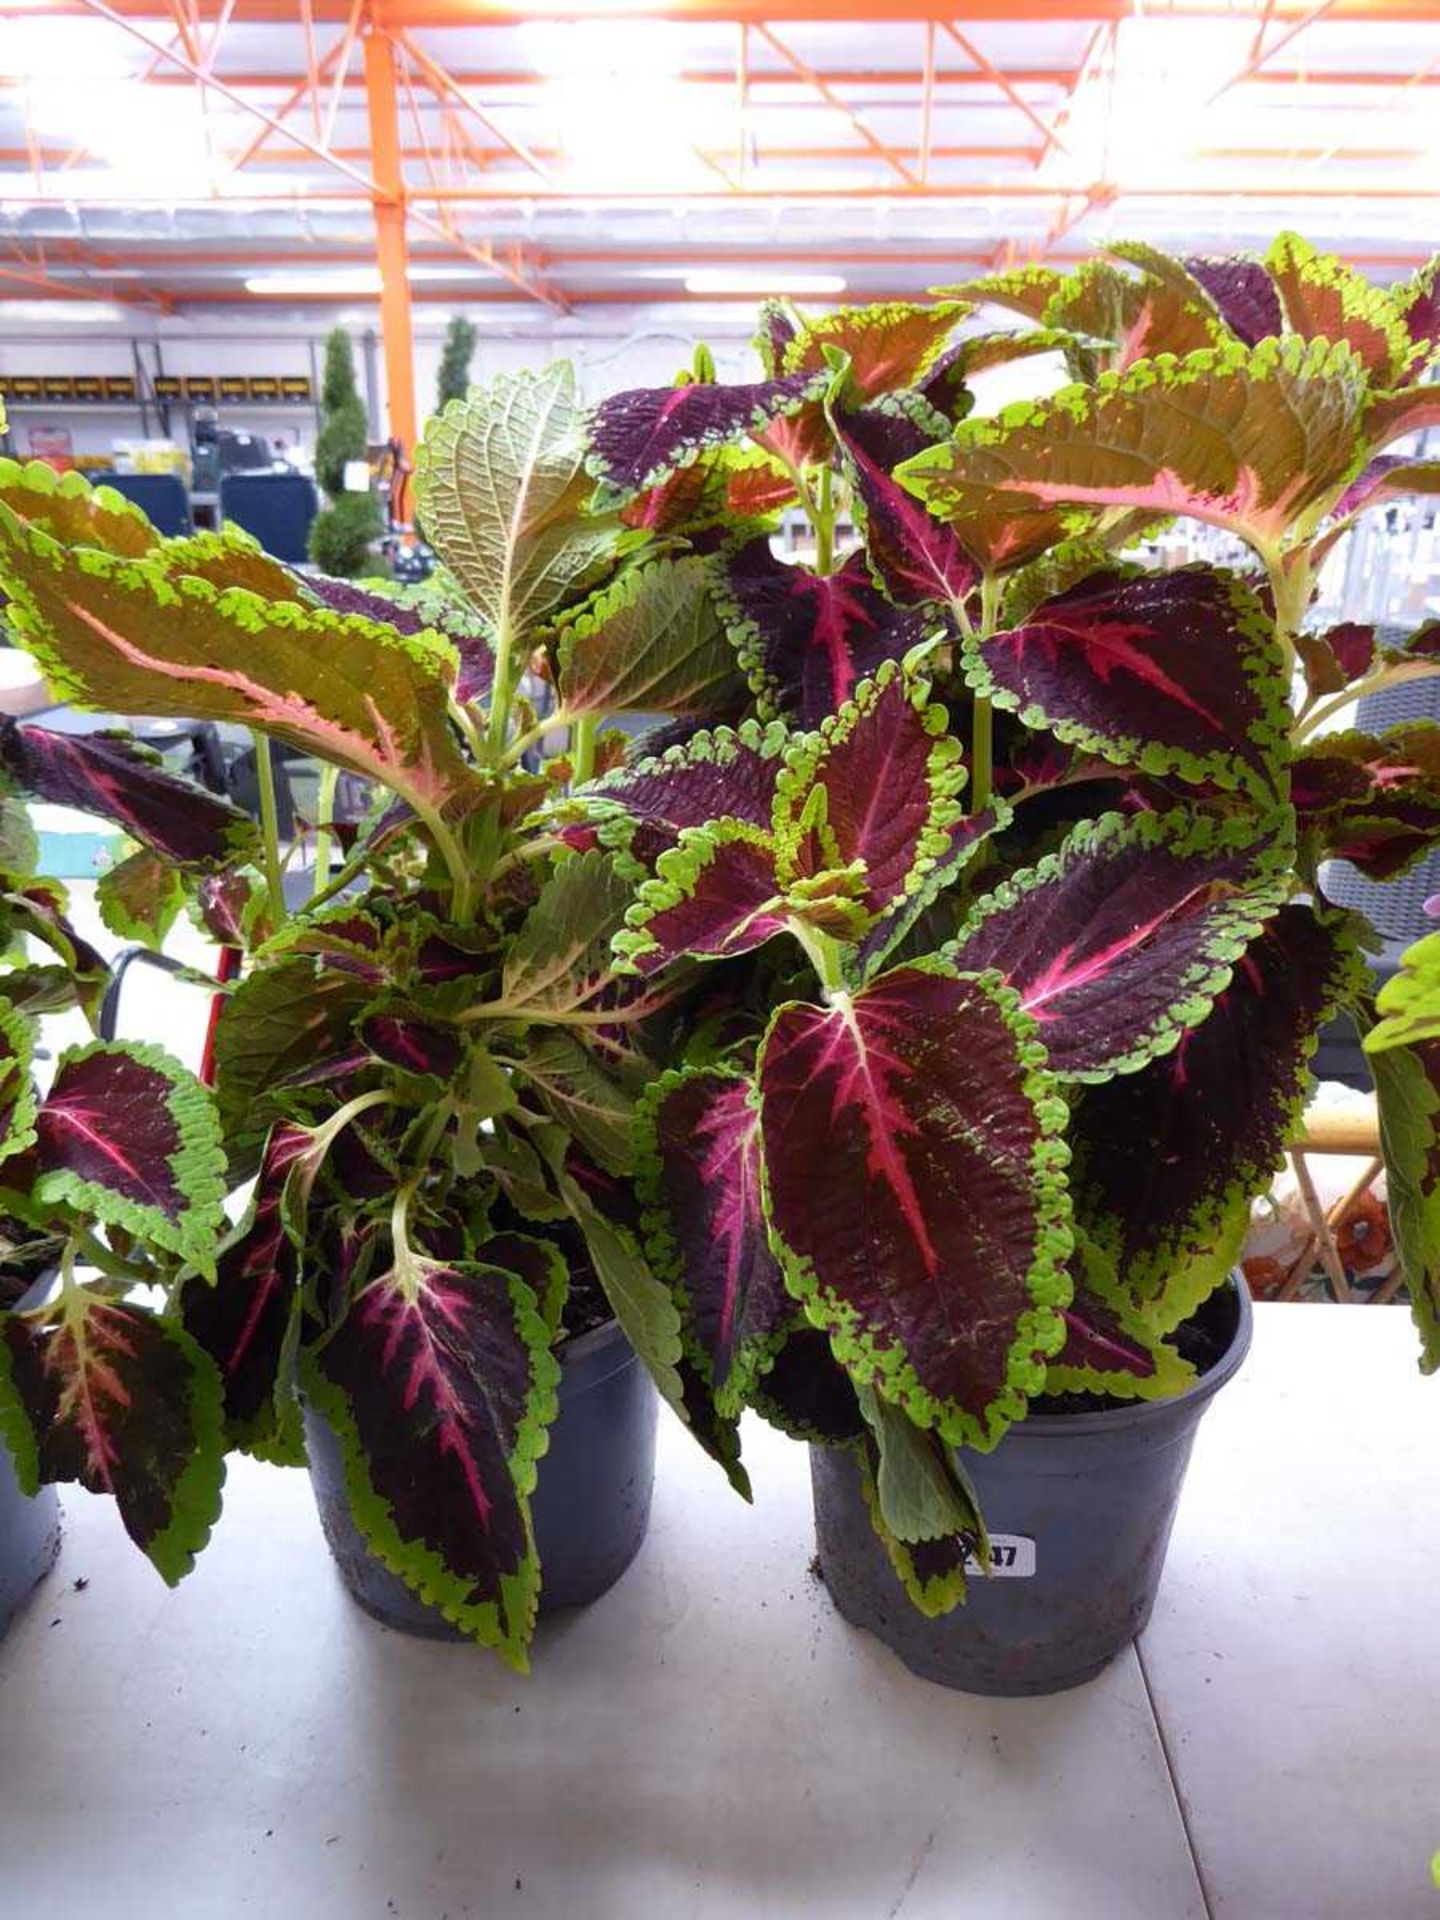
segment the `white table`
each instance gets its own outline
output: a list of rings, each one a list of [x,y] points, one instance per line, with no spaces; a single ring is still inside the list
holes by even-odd
[[[758,1426],[746,1443],[758,1500],[747,1510],[673,1422],[664,1423],[653,1531],[635,1566],[595,1608],[543,1626],[529,1682],[470,1648],[409,1640],[377,1626],[347,1603],[329,1564],[304,1478],[242,1463],[233,1468],[225,1516],[195,1576],[171,1595],[127,1543],[107,1506],[70,1491],[61,1561],[0,1653],[0,1915],[149,1920],[496,1920],[496,1916],[726,1920],[955,1920],[1186,1920],[1211,1913],[1247,1920],[1436,1920],[1427,1862],[1440,1841],[1440,1642],[1433,1628],[1440,1531],[1433,1460],[1440,1382],[1420,1382],[1400,1310],[1262,1307],[1253,1360],[1206,1419],[1157,1617],[1143,1645],[1086,1688],[1048,1700],[995,1702],[951,1694],[913,1678],[873,1640],[838,1621],[807,1565],[813,1547],[804,1453]]]

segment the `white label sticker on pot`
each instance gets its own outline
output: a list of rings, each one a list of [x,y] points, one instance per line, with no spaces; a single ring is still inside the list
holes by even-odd
[[[1036,1554],[1035,1541],[1030,1537],[996,1533],[990,1535],[992,1576],[1001,1577],[1025,1578],[1034,1577],[1036,1570]]]

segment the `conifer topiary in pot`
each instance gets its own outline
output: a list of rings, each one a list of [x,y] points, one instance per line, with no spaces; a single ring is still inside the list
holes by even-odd
[[[73,1178],[49,1167],[12,1110],[0,1204],[61,1246],[60,1281],[0,1315],[0,1415],[28,1485],[67,1478],[116,1496],[125,1525],[169,1580],[184,1572],[216,1519],[226,1449],[310,1467],[339,1566],[362,1604],[422,1631],[458,1629],[523,1667],[538,1609],[591,1599],[617,1578],[641,1542],[649,1510],[657,1389],[742,1487],[735,1434],[682,1349],[678,1308],[640,1247],[632,1118],[702,970],[651,983],[620,973],[610,954],[634,891],[613,854],[571,851],[549,826],[545,805],[616,762],[625,742],[604,717],[644,710],[687,726],[733,711],[745,690],[700,562],[593,502],[574,376],[564,365],[479,387],[432,423],[420,455],[420,502],[447,573],[421,590],[423,605],[284,569],[235,531],[165,541],[119,496],[36,466],[0,463],[0,579],[12,628],[63,695],[80,707],[237,723],[320,762],[319,805],[288,853],[278,845],[270,753],[259,751],[260,822],[158,767],[129,738],[9,728],[0,760],[9,787],[116,821],[137,844],[99,886],[110,927],[154,946],[187,906],[239,961],[214,1029],[214,1092],[133,1048],[155,1081],[116,1086],[105,1047],[88,1050],[67,1141],[85,1165]],[[358,828],[331,817],[340,773],[370,784],[375,805]],[[545,722],[531,668],[548,677],[564,711]]]
[[[751,690],[750,717],[613,772],[558,807],[570,844],[612,850],[638,889],[615,955],[651,987],[704,964],[712,985],[687,1016],[670,1069],[641,1099],[640,1181],[651,1264],[671,1277],[689,1358],[725,1415],[750,1405],[813,1444],[821,1565],[838,1605],[934,1678],[982,1691],[1049,1691],[1092,1674],[1144,1625],[1196,1419],[1248,1341],[1249,1304],[1231,1277],[1250,1213],[1299,1122],[1317,1033],[1337,1006],[1367,1007],[1366,924],[1326,900],[1322,862],[1337,855],[1384,879],[1440,843],[1440,727],[1334,732],[1356,693],[1440,671],[1433,629],[1394,647],[1356,624],[1323,631],[1311,612],[1322,567],[1359,517],[1402,491],[1436,491],[1438,468],[1393,451],[1440,414],[1436,269],[1385,292],[1289,234],[1262,260],[1178,259],[1124,245],[1072,273],[1037,266],[958,289],[954,301],[845,310],[814,320],[772,303],[757,335],[763,379],[623,393],[600,405],[591,429],[600,499],[707,552]],[[1390,1189],[1427,1367],[1438,1357],[1440,1086],[1414,1049],[1379,1086]],[[1037,398],[974,416],[979,376],[1005,361],[1037,370]],[[1217,558],[1165,571],[1150,540],[1177,516],[1204,523]],[[776,558],[763,515],[788,502],[809,516],[814,550],[802,563]],[[1061,355],[1070,383],[1038,378]]]

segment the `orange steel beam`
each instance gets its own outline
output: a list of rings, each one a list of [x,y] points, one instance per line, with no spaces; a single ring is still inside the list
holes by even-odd
[[[277,129],[270,126],[262,126],[242,153],[227,160],[230,173],[237,173],[255,160]],[[287,120],[288,116],[310,93],[313,97],[314,82],[308,73],[287,95],[279,107],[275,116],[277,127]],[[323,77],[333,63],[338,50],[338,45],[330,48],[318,65],[316,77]]]
[[[348,73],[351,56],[360,25],[363,0],[352,0],[339,46],[336,76],[326,111],[321,136],[321,143],[327,147],[332,143],[335,123],[341,102],[343,81]]]
[[[409,453],[415,448],[417,425],[410,287],[408,277],[405,191],[400,153],[395,56],[393,44],[385,34],[371,30],[363,39],[367,108],[371,147],[380,191],[373,204],[377,256],[381,279],[380,304],[382,342],[385,361],[389,434]]]
[[[849,104],[838,95],[825,78],[803,62],[778,38],[770,27],[757,22],[757,33],[817,94],[846,118],[867,147],[893,169],[908,187],[920,185],[919,176],[872,132]]]
[[[421,48],[406,33],[400,32],[394,37],[415,64],[431,89],[440,98],[451,97],[531,170],[545,180],[550,178],[548,170],[525,144],[506,133],[466,88],[458,84],[439,63]]]
[[[608,0],[605,17],[715,23],[813,22],[824,23],[943,20],[954,15],[957,0],[667,0]],[[540,18],[568,22],[589,11],[574,0],[374,0],[378,22],[388,28],[517,26]],[[965,0],[966,21],[1023,21],[1071,26],[1078,22],[1121,21],[1135,13],[1133,0]],[[1435,0],[1336,0],[1333,17],[1367,23],[1434,24]],[[85,11],[85,0],[7,0],[7,14],[71,14]],[[294,22],[295,0],[246,0],[246,22]],[[1230,0],[1189,0],[1166,10],[1181,18],[1236,18]],[[130,18],[164,20],[163,0],[118,0],[118,10]],[[318,21],[343,21],[348,0],[314,0]],[[1308,10],[1301,0],[1277,0],[1273,17],[1277,22],[1301,19]]]
[[[1004,144],[938,144],[929,147],[930,160],[986,160],[1028,166],[1039,160],[1041,147]],[[764,146],[760,148],[757,158],[772,163],[841,162],[858,158],[855,147]],[[293,167],[308,157],[306,148],[282,146],[272,142],[265,151],[248,154],[246,167]],[[1278,145],[1272,148],[1199,150],[1243,157],[1289,159],[1321,150]],[[1429,149],[1355,148],[1346,146],[1345,152],[1357,158],[1377,159],[1417,157]],[[509,148],[476,148],[466,143],[469,156],[482,171],[510,157]],[[405,162],[426,165],[427,176],[436,156],[433,147],[406,145],[401,152]],[[39,148],[44,165],[64,167],[74,149],[51,146]],[[344,146],[329,149],[333,157],[359,163],[369,159],[368,147]],[[28,164],[28,149],[0,148],[0,167]],[[893,151],[919,165],[925,150],[899,145]],[[534,148],[541,160],[559,159],[558,149]],[[431,185],[443,194],[445,183],[432,177]],[[71,198],[84,199],[83,185],[73,191]],[[697,147],[697,156],[716,157]]]
[[[337,160],[323,147],[307,140],[294,129],[284,129],[277,119],[238,93],[224,81],[190,60],[178,50],[159,43],[133,21],[101,0],[77,0],[84,12],[106,20],[130,34],[151,50],[186,72],[203,87],[212,90],[243,112],[262,121],[273,131],[288,131],[290,138],[309,153],[353,179],[371,195],[377,191],[376,183],[370,176],[346,162]]]
[[[1045,140],[1045,152],[1053,145],[1068,151],[1052,126],[1043,119],[1022,96],[1011,79],[993,65],[985,54],[950,21],[944,21],[941,26],[948,36],[972,62],[1037,129]]]
[[[1265,26],[1277,11],[1273,6],[1269,8],[1250,56],[1243,67],[1233,76],[1222,84],[1206,101],[1207,106],[1212,105],[1233,88],[1245,82],[1307,27],[1335,11],[1339,0],[1319,0],[1265,47],[1262,43]]]

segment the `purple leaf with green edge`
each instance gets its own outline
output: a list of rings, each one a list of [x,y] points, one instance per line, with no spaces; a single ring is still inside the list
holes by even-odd
[[[97,904],[105,926],[120,939],[136,942],[158,953],[186,904],[187,892],[184,876],[148,848],[142,847],[101,874],[96,889]]]
[[[1013,995],[985,980],[948,974],[933,964],[896,969],[825,1009],[791,1001],[775,1012],[758,1067],[767,1212],[787,1283],[858,1384],[874,1384],[921,1426],[936,1426],[948,1440],[989,1449],[1041,1385],[1045,1357],[1060,1344],[1069,1239],[1060,1132],[1065,1117]]]
[[[951,850],[951,831],[963,815],[958,795],[966,779],[959,744],[949,732],[945,709],[930,703],[925,684],[908,679],[893,662],[885,662],[846,707],[823,723],[815,756],[801,758],[780,780],[779,798],[790,806],[790,822],[775,829],[782,844],[781,873],[792,856],[802,874],[864,862],[860,898],[871,915],[886,912],[898,901],[921,891],[931,867]],[[816,824],[820,853],[811,852],[802,836],[812,818]]]
[[[945,954],[966,971],[996,970],[1015,992],[1044,1044],[1052,1070],[1066,1080],[1102,1080],[1136,1070],[1180,1044],[1187,1030],[1202,1020],[1254,937],[1279,908],[1289,889],[1288,846],[1250,840],[1254,822],[1228,823],[1178,810],[1167,815],[1107,816],[1076,828],[1058,852],[995,887]]]
[[[49,1325],[15,1315],[0,1317],[0,1436],[9,1443],[21,1487],[32,1495],[41,1484],[72,1483],[115,1499],[125,1530],[171,1586],[190,1570],[219,1513],[224,1451],[219,1380],[212,1362],[179,1326],[135,1305],[102,1299],[80,1287],[67,1294],[60,1319]]]
[[[109,732],[74,734],[0,721],[0,769],[28,796],[107,819],[177,866],[199,869],[227,866],[258,851],[259,833],[249,817],[231,803],[164,769],[158,758],[126,735]]]
[[[324,963],[326,969],[342,972],[377,986],[386,983],[391,974],[386,950],[386,930],[373,913],[351,905],[337,904],[313,916],[292,918],[279,931],[270,950],[275,955],[310,956]]]
[[[33,1032],[31,1024],[7,997],[0,997],[0,1161],[28,1150],[36,1140],[35,1125],[38,1101],[32,1074],[33,1050]],[[9,987],[9,976],[0,976],[0,987]]]
[[[724,1414],[738,1414],[750,1389],[796,1316],[769,1243],[762,1209],[759,1122],[749,1078],[717,1068],[690,1068],[665,1074],[648,1089],[637,1111],[639,1178],[647,1245],[655,1271],[670,1280],[680,1309],[686,1349]]]
[[[979,582],[979,570],[955,534],[895,481],[894,467],[924,450],[924,437],[904,418],[877,408],[832,414],[832,423],[853,487],[854,511],[865,542],[864,551],[875,583],[899,606],[962,605]]]
[[[655,877],[642,885],[613,944],[616,966],[649,977],[683,953],[704,959],[728,958],[754,949],[788,928],[789,921],[776,871],[774,843],[766,832],[735,821],[721,820],[706,827],[683,829],[675,847],[660,856]]]
[[[6,618],[61,697],[83,707],[244,724],[389,787],[431,817],[476,784],[450,729],[448,701],[454,656],[437,637],[399,635],[393,628],[293,602],[267,602],[242,589],[220,590],[196,576],[169,577],[158,562],[63,548],[38,529],[24,527],[0,502],[0,583],[11,598]]]
[[[1301,834],[1308,836],[1319,857],[1345,858],[1372,880],[1394,879],[1440,842],[1440,724],[1422,721],[1392,728],[1378,736],[1353,731],[1321,736],[1293,763],[1292,795]]]
[[[588,831],[592,847],[599,841],[628,855],[646,871],[652,870],[660,854],[676,844],[682,830],[722,818],[737,819],[761,830],[770,827],[775,789],[788,736],[783,726],[744,722],[741,727],[697,731],[686,742],[621,768],[591,783],[564,804],[566,810],[581,809],[598,824],[592,829],[561,827],[568,844],[584,852],[576,834]]]
[[[339,1436],[352,1515],[371,1551],[449,1621],[523,1673],[537,1609],[540,1579],[529,1506],[538,1460],[556,1411],[559,1365],[550,1351],[550,1335],[529,1285],[508,1269],[438,1263],[410,1253],[402,1264],[371,1281],[325,1340],[301,1353],[301,1388]]]
[[[942,300],[927,302],[884,302],[838,309],[806,323],[785,348],[783,371],[787,375],[828,370],[834,353],[843,353],[849,361],[848,387],[863,402],[885,393],[917,386],[937,361],[968,306],[963,302]]]
[[[244,950],[261,944],[275,931],[269,920],[270,901],[263,876],[254,868],[238,868],[202,877],[195,890],[195,913],[201,926],[218,944]]]
[[[1078,1217],[1118,1273],[1125,1297],[1156,1334],[1170,1333],[1226,1278],[1248,1229],[1251,1200],[1266,1189],[1300,1120],[1309,1086],[1308,1065],[1321,1029],[1338,1002],[1363,988],[1364,973],[1339,919],[1321,920],[1309,906],[1286,905],[1251,945],[1203,1022],[1184,1033],[1173,1050],[1141,1070],[1087,1090],[1072,1119],[1070,1137],[1075,1159],[1070,1183]]]
[[[682,1355],[675,1367],[682,1386],[682,1416],[696,1442],[722,1469],[734,1490],[748,1502],[754,1498],[751,1482],[741,1459],[742,1446],[738,1416],[722,1414],[716,1404],[715,1396],[698,1367],[687,1355]]]
[[[353,582],[324,575],[306,575],[302,584],[321,604],[338,613],[360,615],[375,623],[392,625],[401,634],[414,635],[425,631],[438,632],[454,647],[458,662],[453,694],[462,704],[484,699],[489,694],[494,678],[494,652],[477,617],[463,617],[459,608],[446,608],[443,617],[430,618],[383,590],[362,587]]]
[[[1025,727],[1052,730],[1064,743],[1158,777],[1172,775],[1273,799],[1287,753],[1290,716],[1284,664],[1272,625],[1255,595],[1237,577],[1203,565],[1154,574],[1114,568],[1096,573],[1039,606],[1017,627],[965,644],[967,678],[974,692],[1018,713]]]
[[[570,1287],[570,1271],[564,1253],[554,1240],[516,1231],[504,1231],[491,1234],[478,1243],[475,1258],[481,1266],[502,1268],[524,1281],[534,1295],[539,1311],[554,1344],[562,1338],[562,1319]]]
[[[327,1058],[335,1059],[353,1052],[353,1026],[375,996],[365,980],[329,967],[319,968],[313,958],[298,954],[292,958],[280,958],[246,976],[224,1003],[215,1029],[215,1090],[219,1111],[235,1151],[259,1142],[276,1113],[276,1096],[290,1076]]]
[[[748,1395],[750,1404],[769,1423],[793,1439],[819,1445],[842,1445],[860,1439],[866,1431],[853,1384],[834,1357],[827,1335],[800,1319]]]
[[[1047,1368],[1045,1394],[1090,1393],[1121,1399],[1167,1399],[1195,1383],[1195,1367],[1161,1339],[1135,1309],[1110,1260],[1088,1235],[1077,1227],[1075,1252],[1072,1258],[1073,1298],[1063,1313],[1066,1340]]]
[[[0,903],[10,916],[14,931],[30,934],[54,952],[70,974],[75,986],[75,996],[93,1026],[110,977],[108,963],[89,942],[77,933],[65,914],[66,896],[60,884],[41,877],[0,895]]]
[[[1295,232],[1285,232],[1276,237],[1266,256],[1265,266],[1276,287],[1290,330],[1305,339],[1348,342],[1377,386],[1391,386],[1411,358],[1412,341],[1388,292],[1371,284],[1362,274],[1333,254],[1322,254]]]
[[[1264,553],[1275,548],[1299,516],[1319,507],[1355,475],[1365,444],[1369,390],[1363,365],[1348,345],[1287,336],[1249,348],[1237,344],[1194,352],[1176,361],[1141,362],[1122,375],[1102,374],[1093,386],[1068,388],[1044,401],[1018,403],[992,419],[962,421],[951,441],[909,459],[896,475],[900,483],[964,533],[991,517],[1057,518],[1059,531],[1071,538],[1084,532],[1097,509],[1126,508],[1153,515],[1185,514],[1227,529]]]
[[[160,546],[161,538],[142,511],[116,490],[107,486],[92,487],[77,470],[61,474],[41,459],[21,463],[0,456],[0,501],[22,520],[43,530],[68,546],[89,547],[139,558]]]
[[[446,1084],[452,1081],[459,1069],[463,1053],[462,1037],[452,1028],[396,1011],[377,1011],[361,1021],[356,1029],[357,1035],[373,1055],[384,1063],[410,1074],[432,1078]]]
[[[1440,1370],[1440,1041],[1426,1040],[1381,1051],[1366,1056],[1375,1081],[1381,1145],[1386,1171],[1388,1213],[1411,1304],[1411,1313],[1421,1340],[1420,1370],[1427,1375]]]
[[[1121,372],[1139,360],[1164,352],[1180,355],[1215,344],[1224,334],[1209,302],[1170,279],[1162,279],[1148,272],[1138,276],[1125,273],[1103,259],[1086,262],[1064,280],[1045,310],[1045,326],[1105,344],[1104,365]]]
[[[1280,335],[1284,323],[1279,294],[1265,265],[1258,259],[1242,255],[1226,256],[1190,255],[1182,260],[1185,270],[1210,298],[1228,329],[1246,346],[1254,346],[1262,339]]]
[[[720,567],[717,600],[763,718],[779,715],[806,729],[813,728],[852,697],[857,685],[887,659],[899,659],[926,636],[928,622],[918,610],[899,611],[872,586],[865,555],[857,550],[833,573],[822,575],[777,560],[763,535],[726,556]]]
[[[587,470],[613,494],[629,495],[655,485],[694,460],[702,449],[758,432],[820,397],[829,378],[828,368],[747,385],[707,383],[623,391],[605,398],[591,411]]]
[[[268,1136],[248,1214],[219,1250],[214,1283],[198,1277],[186,1282],[179,1301],[182,1325],[220,1370],[227,1444],[279,1464],[297,1464],[293,1414],[281,1398],[287,1392],[281,1371],[297,1309],[298,1251],[285,1230],[280,1206],[290,1169],[312,1149],[314,1137],[310,1129],[282,1122]]]
[[[1323,637],[1347,682],[1361,677],[1371,668],[1378,643],[1375,626],[1353,621],[1340,623],[1327,630]]]
[[[558,645],[558,692],[569,714],[665,713],[715,718],[732,709],[744,682],[715,604],[711,561],[700,555],[687,555],[632,568],[561,627]]]
[[[1440,345],[1440,254],[1436,254],[1408,280],[1390,287],[1390,296],[1402,318],[1411,341],[1417,347]],[[1420,356],[1420,366],[1424,365],[1430,356]],[[1412,378],[1418,369],[1412,361]]]
[[[219,1120],[210,1093],[173,1058],[154,1045],[97,1042],[62,1053],[49,1091],[36,1117],[37,1202],[70,1210],[81,1219],[121,1227],[141,1241],[177,1254],[208,1274],[214,1271],[216,1240],[223,1225],[224,1159]]]
[[[752,341],[767,377],[772,379],[780,375],[786,350],[797,332],[795,319],[786,302],[776,299],[767,299],[759,306],[756,332]]]
[[[1373,394],[1365,410],[1364,423],[1366,442],[1372,451],[1379,450],[1411,435],[1440,424],[1440,384],[1429,384],[1393,392]]]
[[[915,926],[921,915],[948,887],[955,883],[983,844],[1012,820],[1011,809],[998,799],[980,811],[957,820],[946,831],[947,847],[932,863],[919,890],[903,896],[879,916],[856,948],[852,965],[856,979],[862,981],[872,976],[887,960]]]

